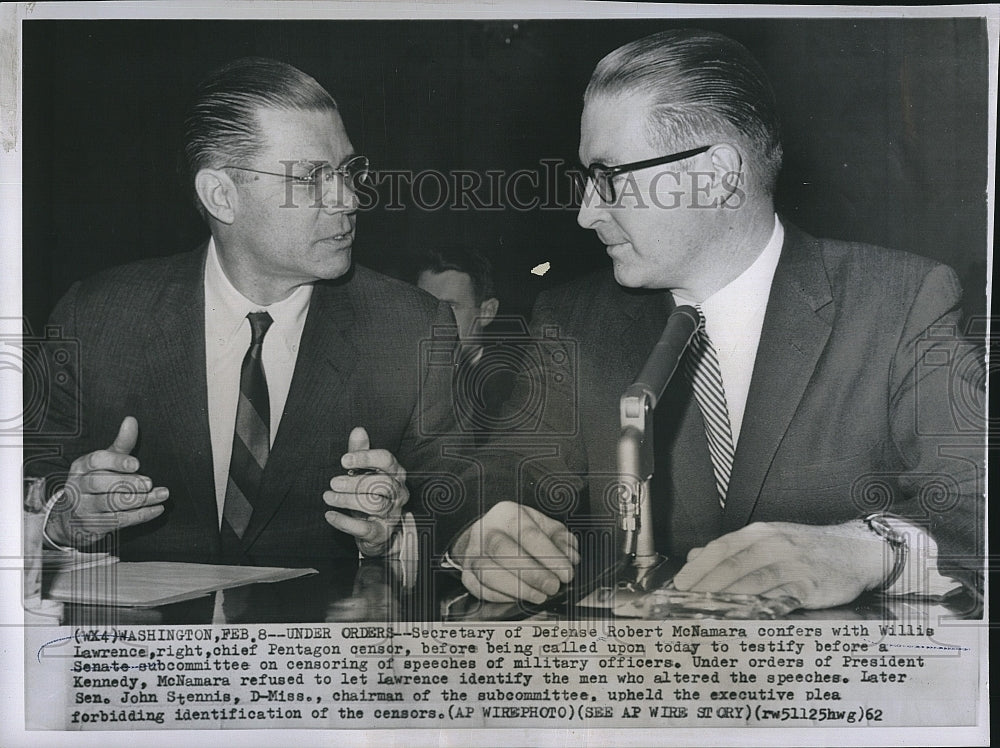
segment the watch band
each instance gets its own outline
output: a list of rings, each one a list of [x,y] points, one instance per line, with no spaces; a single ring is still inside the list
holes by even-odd
[[[25,511],[35,514],[43,514],[41,525],[41,533],[44,547],[65,552],[71,552],[77,549],[63,545],[52,539],[47,530],[48,525],[53,509],[65,494],[65,488],[61,488],[53,493],[51,497],[46,499],[47,479],[43,477],[25,479],[25,497],[23,502]]]
[[[889,573],[881,583],[871,589],[878,592],[888,590],[902,576],[908,556],[908,546],[906,538],[887,521],[886,515],[879,513],[873,513],[864,518],[864,523],[870,530],[881,538],[892,548],[894,555],[894,563]]]
[[[42,537],[44,541],[50,548],[64,552],[72,552],[76,550],[75,548],[61,544],[52,539],[48,533],[47,528],[51,514],[55,506],[63,497],[65,493],[65,489],[59,489],[49,499],[44,508],[44,516],[42,526]]]
[[[464,573],[464,568],[452,558],[449,551],[446,550],[441,560],[441,567],[445,569],[456,571],[460,573]]]

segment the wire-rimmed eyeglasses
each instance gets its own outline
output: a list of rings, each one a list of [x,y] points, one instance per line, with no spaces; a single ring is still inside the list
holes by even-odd
[[[291,172],[281,173],[234,165],[226,165],[221,168],[233,169],[255,173],[280,177],[293,184],[318,187],[325,191],[329,186],[337,183],[337,179],[341,178],[351,190],[357,192],[360,187],[372,185],[370,163],[367,157],[358,155],[350,158],[340,166],[334,166],[328,162],[301,162],[314,165],[308,172],[301,174]],[[286,164],[289,168],[297,162],[281,162]]]

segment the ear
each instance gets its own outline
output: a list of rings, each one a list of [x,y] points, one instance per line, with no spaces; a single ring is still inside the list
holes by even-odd
[[[713,196],[720,207],[730,201],[735,195],[742,199],[744,186],[746,181],[744,171],[745,162],[740,151],[733,145],[726,143],[721,143],[713,148],[711,152],[711,160],[714,174],[713,181]]]
[[[235,218],[238,201],[238,196],[236,186],[228,174],[221,170],[211,169],[200,169],[194,179],[195,189],[199,199],[209,214],[217,220],[225,224],[232,224]]]
[[[485,300],[480,304],[478,317],[480,329],[486,327],[495,317],[499,308],[499,302],[497,298],[490,298]]]

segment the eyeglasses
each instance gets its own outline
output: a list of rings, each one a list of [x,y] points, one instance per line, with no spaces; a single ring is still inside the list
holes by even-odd
[[[603,202],[611,204],[615,203],[618,197],[613,180],[618,175],[647,168],[666,164],[682,160],[705,152],[710,149],[711,145],[705,146],[655,158],[633,162],[615,166],[609,166],[596,162],[589,165],[586,169],[590,179],[593,183],[596,191]]]
[[[363,186],[371,186],[372,182],[369,158],[363,156],[353,156],[340,166],[334,166],[328,162],[299,162],[314,164],[313,168],[304,174],[280,173],[233,165],[226,165],[221,168],[233,169],[255,173],[280,177],[293,184],[320,187],[324,193],[329,186],[337,184],[338,178],[342,179],[351,190],[356,192]],[[295,162],[283,162],[289,165]]]

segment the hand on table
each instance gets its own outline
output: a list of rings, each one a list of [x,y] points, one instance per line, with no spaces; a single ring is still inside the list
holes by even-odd
[[[367,556],[377,556],[387,552],[401,515],[402,509],[409,497],[406,481],[406,472],[391,452],[383,449],[371,449],[367,432],[363,427],[356,427],[350,433],[347,452],[341,458],[342,466],[349,470],[348,474],[334,477],[330,482],[330,490],[323,493],[325,503],[337,509],[325,513],[325,520],[334,527],[354,537],[361,553]]]
[[[108,449],[90,452],[73,461],[62,499],[54,507],[46,527],[47,535],[61,545],[84,546],[115,530],[152,520],[164,511],[162,504],[169,496],[167,487],[153,487],[151,479],[137,473],[140,467],[138,459],[130,455],[136,444],[138,436],[138,423],[134,417],[128,416],[123,420],[116,438]]]
[[[753,594],[771,597],[786,595],[798,599],[804,608],[826,608],[850,602],[863,592],[879,585],[885,577],[886,543],[857,520],[840,525],[818,526],[781,522],[755,523],[720,537],[704,546],[690,550],[685,565],[674,578],[674,585],[680,590]]]
[[[457,537],[450,553],[454,561],[462,567],[462,582],[471,593],[484,600],[495,602],[509,602],[522,599],[534,603],[540,603],[557,592],[561,583],[569,583],[574,577],[574,567],[580,560],[577,538],[561,523],[534,509],[512,502],[500,502]]]

